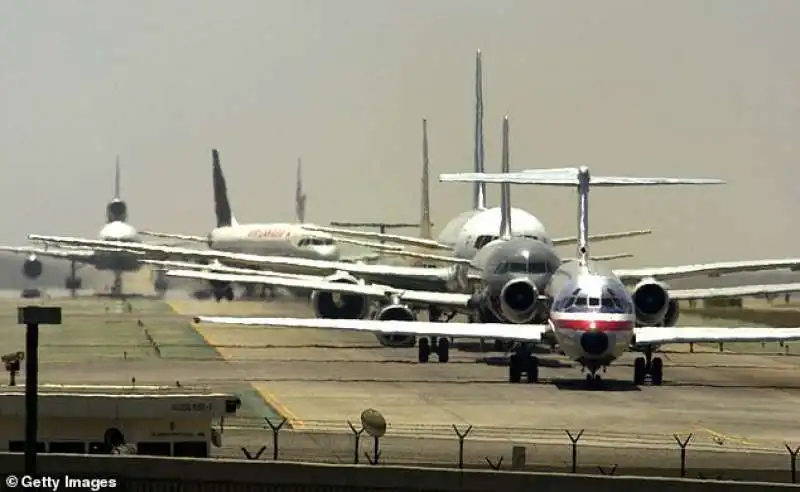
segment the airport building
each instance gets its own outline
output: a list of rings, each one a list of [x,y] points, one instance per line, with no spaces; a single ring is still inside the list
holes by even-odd
[[[221,446],[221,434],[212,427],[214,421],[236,413],[241,403],[237,397],[229,394],[211,393],[206,390],[174,387],[134,386],[57,386],[41,385],[38,396],[38,448],[40,453],[58,453],[95,454],[128,453],[163,456],[209,457],[211,446]],[[0,392],[0,451],[22,452],[24,447],[25,419],[25,396],[23,388],[5,387]]]

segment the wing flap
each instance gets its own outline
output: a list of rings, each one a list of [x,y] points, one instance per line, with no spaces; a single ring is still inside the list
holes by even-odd
[[[163,233],[152,231],[139,231],[139,234],[146,236],[187,241],[205,243],[209,243],[209,238],[207,237],[191,235],[168,233]]]
[[[312,231],[324,232],[340,236],[344,236],[381,241],[386,241],[404,245],[443,250],[452,250],[452,247],[433,240],[400,235],[382,233],[366,231],[357,231],[351,229],[303,224],[302,228]]]
[[[776,328],[744,327],[739,328],[723,327],[637,327],[634,332],[636,344],[698,343],[709,342],[754,342],[787,341],[800,340],[800,328]]]
[[[66,250],[26,247],[4,246],[0,246],[0,251],[21,254],[31,255],[77,261],[86,261],[95,255],[94,251],[87,249],[74,249]]]
[[[588,239],[592,242],[599,242],[623,238],[647,235],[651,234],[652,230],[646,229],[648,230],[638,230],[590,235]],[[568,237],[557,238],[552,240],[553,245],[558,246],[564,245],[577,244],[578,240],[578,236],[570,236]]]
[[[545,325],[522,325],[467,323],[441,323],[417,321],[406,322],[402,321],[349,320],[339,319],[257,318],[200,316],[193,319],[197,323],[202,323],[290,328],[309,328],[389,334],[398,334],[422,336],[438,336],[472,338],[486,338],[535,342],[541,342],[542,334],[549,328]]]

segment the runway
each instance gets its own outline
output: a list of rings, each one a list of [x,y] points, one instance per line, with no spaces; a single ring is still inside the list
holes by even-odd
[[[694,434],[688,449],[688,476],[718,476],[721,472],[725,478],[787,480],[789,459],[782,443],[800,445],[795,406],[800,398],[799,359],[791,356],[742,355],[698,345],[690,355],[685,347],[666,347],[664,387],[630,386],[632,356],[626,356],[605,375],[606,390],[586,390],[579,370],[559,355],[542,354],[541,384],[510,385],[505,366],[481,362],[486,357],[499,360],[503,354],[475,352],[475,345],[456,343],[449,364],[417,364],[415,349],[381,348],[372,335],[311,330],[192,326],[188,316],[200,314],[311,316],[305,303],[280,301],[220,303],[193,300],[176,291],[165,302],[142,299],[119,301],[93,298],[55,299],[64,309],[64,325],[41,330],[41,379],[43,384],[136,384],[203,385],[240,394],[245,404],[239,416],[224,423],[223,447],[214,451],[219,456],[243,457],[241,446],[253,453],[267,445],[261,459],[272,459],[272,434],[264,422],[265,417],[277,423],[283,415],[290,421],[280,436],[281,458],[334,462],[353,462],[353,437],[345,421],[357,424],[362,410],[374,407],[385,416],[390,427],[381,444],[383,463],[453,465],[459,448],[451,425],[473,429],[465,442],[464,465],[483,467],[502,456],[507,468],[513,444],[526,446],[532,469],[563,471],[571,470],[571,450],[565,429],[575,434],[583,428],[578,451],[578,470],[594,473],[618,464],[617,473],[678,476],[680,460],[673,433],[682,438]],[[0,300],[0,333],[6,353],[23,348],[22,330],[16,325],[15,300]],[[360,461],[373,445],[365,436],[361,441]],[[686,317],[683,323],[699,322]]]

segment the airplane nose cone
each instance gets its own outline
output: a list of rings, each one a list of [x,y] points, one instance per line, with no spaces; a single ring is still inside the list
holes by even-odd
[[[580,343],[583,350],[588,354],[598,356],[606,352],[609,346],[609,340],[606,333],[597,331],[591,331],[585,333],[581,336]]]

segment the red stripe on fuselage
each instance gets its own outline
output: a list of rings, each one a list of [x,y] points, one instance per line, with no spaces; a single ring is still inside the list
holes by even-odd
[[[557,329],[561,329],[579,331],[593,331],[608,332],[629,331],[633,330],[633,322],[625,320],[623,321],[616,320],[566,319],[553,320]]]

